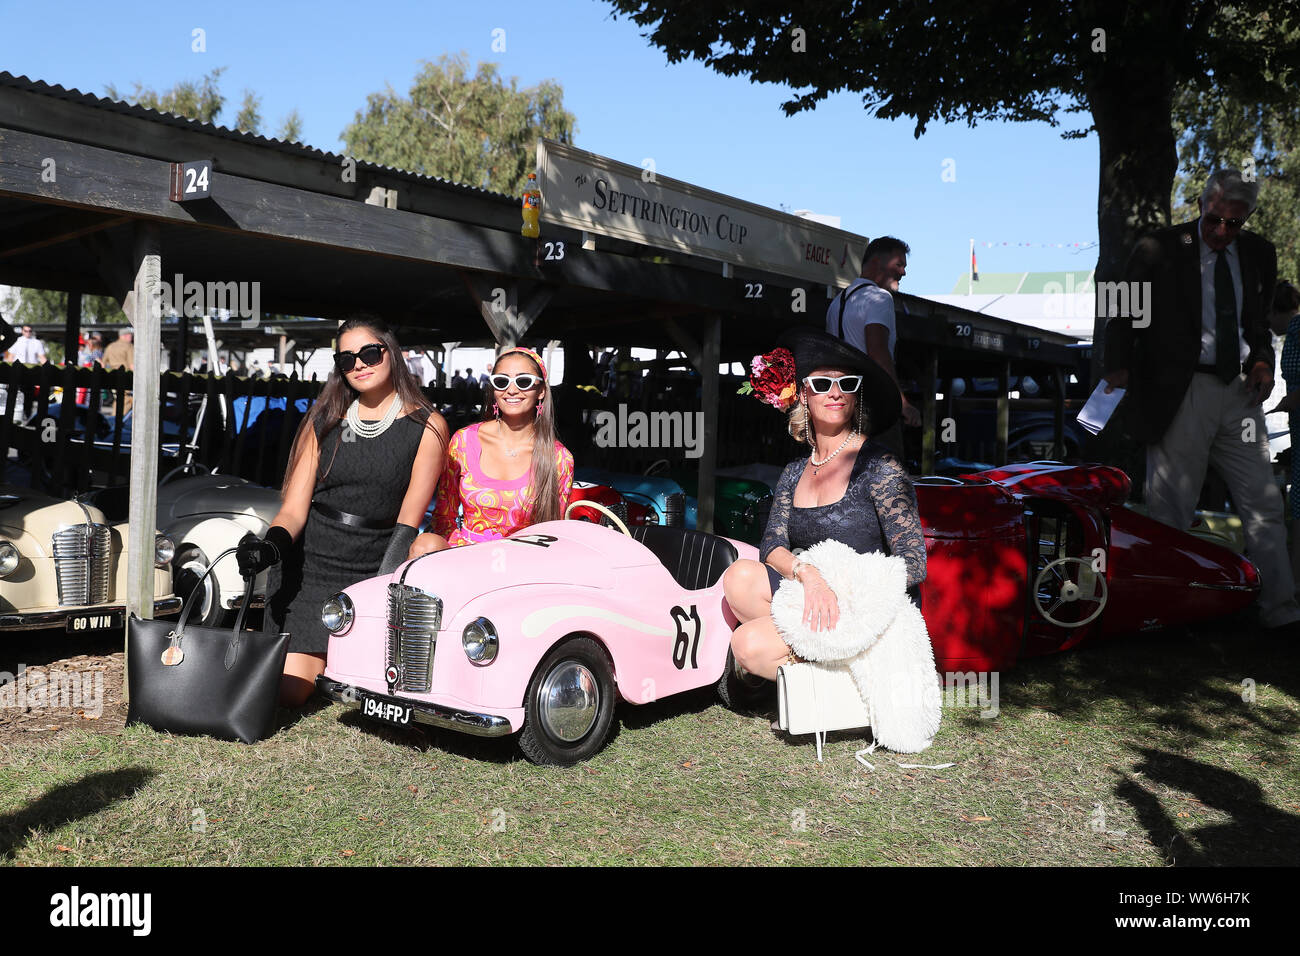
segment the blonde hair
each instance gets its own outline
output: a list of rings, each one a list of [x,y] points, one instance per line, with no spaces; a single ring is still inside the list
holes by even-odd
[[[559,496],[559,465],[555,447],[558,440],[551,389],[540,364],[531,353],[520,350],[507,350],[497,357],[492,366],[493,374],[506,357],[517,355],[527,360],[536,370],[542,384],[538,399],[541,409],[534,421],[534,449],[531,468],[532,477],[528,487],[531,493],[524,506],[525,523],[529,525],[563,518]],[[493,403],[484,398],[482,419],[485,422],[493,420]]]
[[[787,413],[787,430],[789,435],[797,441],[808,444],[811,448],[815,446],[808,408],[801,391],[798,399]],[[870,415],[865,402],[861,401],[861,389],[865,387],[865,381],[857,393],[851,395],[855,406],[853,414],[857,430],[865,436],[869,435]]]

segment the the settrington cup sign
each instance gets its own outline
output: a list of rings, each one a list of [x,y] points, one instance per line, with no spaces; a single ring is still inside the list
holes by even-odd
[[[563,144],[545,140],[538,147],[538,174],[542,195],[541,217],[544,221],[653,246],[672,249],[833,286],[845,286],[859,275],[864,237],[681,182]]]

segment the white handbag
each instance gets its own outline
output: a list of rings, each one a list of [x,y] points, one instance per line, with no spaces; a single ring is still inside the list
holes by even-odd
[[[847,668],[831,667],[815,663],[781,664],[777,672],[779,727],[791,735],[814,734],[817,748],[817,759],[821,761],[826,732],[868,727],[871,723],[870,715],[851,673]]]

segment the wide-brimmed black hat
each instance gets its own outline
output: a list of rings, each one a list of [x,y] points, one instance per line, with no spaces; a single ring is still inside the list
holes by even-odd
[[[777,345],[789,349],[794,356],[796,371],[796,388],[802,390],[804,378],[816,369],[837,369],[851,373],[861,373],[864,377],[858,393],[858,401],[864,401],[869,412],[869,434],[878,435],[887,430],[901,417],[901,396],[898,386],[887,372],[865,352],[820,329],[800,326],[785,330],[778,338]]]

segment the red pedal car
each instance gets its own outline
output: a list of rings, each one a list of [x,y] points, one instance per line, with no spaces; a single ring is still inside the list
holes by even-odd
[[[1108,466],[1038,462],[1005,466],[956,478],[927,477],[914,480],[927,547],[927,579],[922,585],[923,610],[939,671],[988,671],[1009,668],[1017,659],[1051,653],[1119,634],[1176,625],[1232,613],[1252,604],[1259,590],[1258,572],[1249,560],[1231,550],[1174,529],[1123,507],[1132,485],[1122,470]]]

